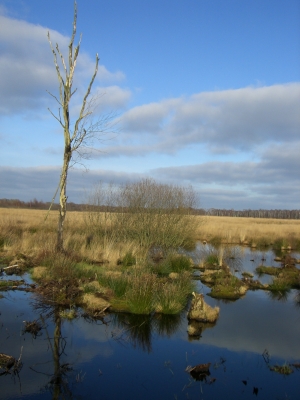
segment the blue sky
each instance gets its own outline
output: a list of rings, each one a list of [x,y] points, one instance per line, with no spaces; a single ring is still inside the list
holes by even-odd
[[[78,94],[72,106],[73,119],[95,64],[95,55],[99,52],[100,66],[93,90],[100,95],[95,119],[112,113],[118,121],[113,132],[101,137],[84,166],[76,163],[70,173],[68,185],[69,201],[82,202],[97,181],[122,183],[146,177],[177,185],[192,185],[199,194],[201,208],[295,209],[300,207],[300,0],[109,0],[77,0],[78,10],[77,31],[83,35],[76,73]],[[58,42],[62,50],[66,50],[72,29],[74,0],[0,0],[0,198],[51,200],[57,185],[62,161],[63,135],[59,125],[47,109],[57,112],[57,105],[47,91],[58,94],[57,80],[51,51],[46,36],[49,29],[53,43]]]

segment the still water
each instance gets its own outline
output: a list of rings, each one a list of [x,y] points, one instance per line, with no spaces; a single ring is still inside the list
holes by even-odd
[[[110,314],[102,320],[94,321],[85,317],[82,310],[81,316],[71,321],[61,319],[56,310],[38,308],[34,295],[20,291],[1,292],[6,296],[0,300],[0,353],[8,354],[18,359],[20,355],[23,365],[18,374],[1,374],[0,379],[0,399],[194,399],[254,399],[300,399],[300,369],[293,367],[294,372],[289,375],[283,375],[270,370],[269,366],[300,363],[300,309],[297,302],[297,291],[291,291],[284,299],[276,300],[264,291],[248,291],[244,297],[234,302],[226,302],[205,296],[206,303],[220,306],[220,316],[216,324],[204,327],[200,338],[192,339],[188,337],[186,311],[178,316],[137,316],[125,314]],[[242,265],[236,271],[237,275],[244,270],[251,271],[265,259],[264,265],[276,265],[273,252],[254,252],[244,248]],[[186,367],[210,362],[209,373],[201,380],[196,380],[186,371]],[[29,333],[23,333],[24,321],[42,320],[42,328],[36,337]],[[198,292],[208,293],[209,289],[198,281]]]

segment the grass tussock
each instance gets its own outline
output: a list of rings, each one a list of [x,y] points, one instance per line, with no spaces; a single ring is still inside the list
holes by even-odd
[[[209,296],[216,298],[234,300],[239,298],[245,294],[248,288],[243,282],[233,275],[227,271],[223,270],[218,271],[207,274],[204,273],[200,278],[200,280],[208,284],[211,288],[211,293],[210,291]]]
[[[259,276],[265,274],[269,275],[278,276],[280,273],[280,269],[276,267],[269,266],[265,266],[261,265],[256,268],[256,272]]]

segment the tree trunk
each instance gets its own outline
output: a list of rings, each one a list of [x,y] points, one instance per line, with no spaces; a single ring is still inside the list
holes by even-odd
[[[67,179],[68,169],[72,154],[71,151],[70,146],[66,146],[65,148],[63,165],[61,177],[60,188],[60,197],[59,216],[58,225],[57,238],[57,242],[56,249],[60,252],[64,251],[63,242],[63,227],[66,215],[67,209],[67,198],[66,193]]]

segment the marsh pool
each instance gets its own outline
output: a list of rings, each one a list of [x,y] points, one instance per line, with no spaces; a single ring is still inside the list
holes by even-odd
[[[21,360],[23,366],[15,373],[5,373],[4,369],[0,369],[0,399],[205,399],[300,399],[300,319],[299,292],[293,289],[285,296],[274,298],[266,291],[248,291],[244,297],[234,302],[226,302],[205,296],[206,303],[220,306],[220,317],[215,325],[204,326],[200,337],[190,339],[187,333],[187,310],[176,316],[138,316],[127,314],[109,314],[102,319],[96,320],[90,318],[78,309],[78,317],[70,321],[61,318],[59,310],[39,304],[32,293],[14,290],[1,293],[5,296],[0,299],[0,352]],[[247,249],[243,254],[243,268],[248,271],[260,264],[263,257],[269,264],[275,265],[273,252],[260,252]],[[186,371],[187,367],[210,363],[208,372],[195,378]],[[40,321],[41,329],[34,333],[24,332],[25,321]],[[276,366],[287,366],[292,372],[287,375],[277,372]],[[198,291],[205,294],[210,290],[198,281]],[[0,279],[8,279],[4,275]]]

